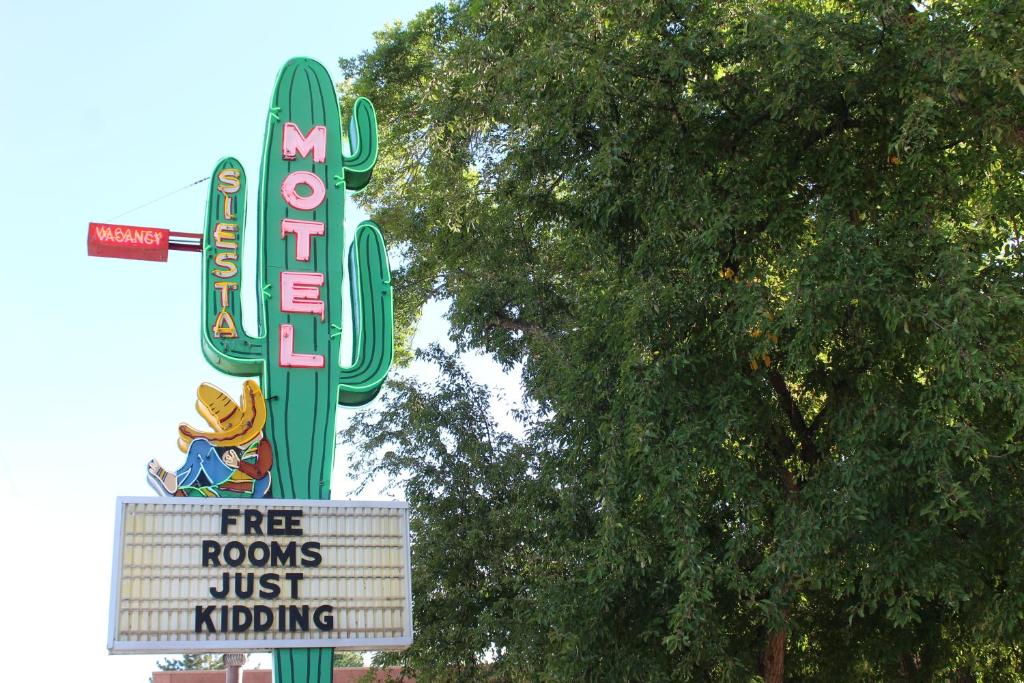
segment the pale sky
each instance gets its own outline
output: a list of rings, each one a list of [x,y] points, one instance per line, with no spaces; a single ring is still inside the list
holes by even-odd
[[[220,156],[236,155],[253,179],[257,178],[266,110],[276,73],[290,56],[319,59],[338,80],[337,58],[354,56],[372,46],[372,32],[395,20],[406,20],[431,3],[421,0],[362,2],[97,2],[0,0],[0,152],[0,205],[4,206],[0,307],[3,325],[0,347],[5,364],[0,383],[0,520],[4,619],[0,619],[5,680],[56,680],[65,667],[109,683],[144,683],[155,668],[156,656],[109,656],[106,651],[115,497],[154,495],[146,483],[145,465],[153,456],[172,465],[181,457],[175,446],[178,422],[199,420],[193,409],[197,384],[208,380],[237,395],[242,379],[219,374],[204,362],[199,343],[200,281],[198,254],[172,253],[167,264],[86,257],[86,230],[89,221],[108,221],[200,233],[207,187],[203,183],[113,221],[117,215],[208,175]],[[354,485],[345,478],[345,459],[340,452],[333,482],[334,498],[347,498]],[[353,229],[360,217],[348,212],[345,224]],[[372,490],[362,497],[385,497]]]

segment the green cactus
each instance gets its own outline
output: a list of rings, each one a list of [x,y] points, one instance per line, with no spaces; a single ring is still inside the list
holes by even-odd
[[[258,198],[257,269],[259,335],[247,336],[241,325],[241,249],[245,212],[245,176],[241,164],[231,157],[218,162],[211,181],[204,240],[203,324],[202,345],[205,356],[217,369],[235,376],[259,376],[267,402],[266,434],[274,453],[272,495],[281,498],[329,499],[333,464],[336,407],[364,405],[378,393],[392,360],[393,328],[390,272],[383,239],[375,223],[364,222],[358,226],[347,258],[353,315],[352,364],[342,363],[343,276],[345,239],[343,217],[346,189],[361,189],[369,180],[377,155],[376,118],[372,105],[362,97],[354,103],[349,139],[350,153],[344,154],[335,88],[325,68],[311,59],[291,59],[279,73],[268,116]],[[330,681],[331,649],[275,650],[275,681]],[[285,293],[286,279],[294,288],[297,277],[299,289],[289,300]],[[322,367],[296,367],[294,363],[315,365],[315,358],[322,358]],[[317,126],[325,128],[326,138],[317,139]],[[308,256],[302,253],[302,242],[308,243]],[[310,310],[295,313],[296,306]]]

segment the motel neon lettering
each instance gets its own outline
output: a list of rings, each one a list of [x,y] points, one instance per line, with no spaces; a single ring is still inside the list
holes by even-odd
[[[280,311],[286,313],[315,315],[325,322],[325,306],[320,290],[325,280],[324,273],[310,272],[283,271],[280,276]],[[298,170],[288,174],[281,184],[281,196],[290,208],[301,211],[315,211],[326,199],[326,189],[323,179],[315,173]],[[326,158],[326,127],[316,126],[305,136],[294,122],[285,122],[282,131],[282,159],[293,160],[298,156],[312,157],[315,163],[323,163]],[[312,240],[325,234],[325,225],[318,221],[285,218],[281,221],[280,232],[281,238],[287,240],[289,235],[294,235],[295,260],[306,262],[310,260],[310,247]],[[322,354],[302,353],[296,350],[294,325],[281,322],[278,332],[280,367],[323,368],[326,360]],[[299,192],[300,187],[305,187],[305,195]]]

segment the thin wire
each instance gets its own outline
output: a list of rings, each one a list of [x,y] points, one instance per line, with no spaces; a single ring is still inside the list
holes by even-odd
[[[122,217],[138,210],[144,208],[201,183],[209,180],[211,176],[207,176],[162,196],[130,209],[110,219],[112,221]]]

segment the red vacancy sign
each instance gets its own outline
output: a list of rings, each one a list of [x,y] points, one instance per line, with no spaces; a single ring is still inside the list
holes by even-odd
[[[154,261],[168,261],[168,254],[170,233],[167,229],[99,223],[90,223],[88,237],[88,255],[96,256]]]

